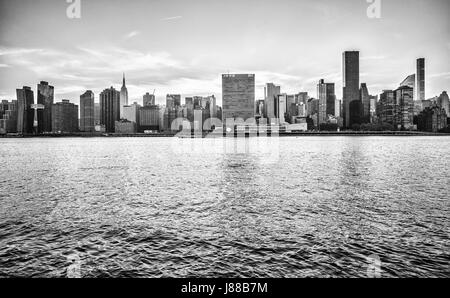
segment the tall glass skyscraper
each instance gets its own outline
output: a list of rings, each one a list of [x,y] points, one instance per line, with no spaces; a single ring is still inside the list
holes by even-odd
[[[38,133],[47,132],[52,132],[52,106],[54,102],[54,87],[49,85],[48,82],[41,81],[37,86],[37,103],[43,105],[44,109],[38,111]]]
[[[359,51],[347,51],[343,53],[343,102],[344,108],[343,110],[344,126],[350,128],[353,124],[358,123],[359,125],[361,112],[360,110],[361,106],[360,99],[359,80],[360,82],[359,59]]]

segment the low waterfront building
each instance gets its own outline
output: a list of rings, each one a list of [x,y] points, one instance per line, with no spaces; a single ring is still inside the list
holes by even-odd
[[[137,132],[137,128],[136,123],[125,119],[121,119],[121,120],[115,122],[115,133],[118,134],[134,134]]]

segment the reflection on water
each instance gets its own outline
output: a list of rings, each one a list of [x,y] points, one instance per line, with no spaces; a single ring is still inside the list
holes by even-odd
[[[147,138],[113,139],[48,139],[0,140],[0,205],[0,276],[63,277],[69,275],[92,277],[292,277],[449,276],[449,163],[447,159],[450,137],[303,137],[299,138],[205,139]]]

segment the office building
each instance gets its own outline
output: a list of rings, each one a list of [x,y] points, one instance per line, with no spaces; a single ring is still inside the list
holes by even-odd
[[[400,130],[411,129],[413,128],[414,106],[413,101],[413,97],[414,89],[408,86],[404,86],[399,88],[395,92],[396,108],[395,119],[395,128]]]
[[[265,117],[267,118],[269,123],[270,123],[270,119],[274,118],[278,118],[276,115],[276,102],[278,98],[278,97],[281,93],[281,87],[276,85],[272,83],[267,83],[265,89],[265,105],[266,113]]]
[[[52,126],[53,132],[58,133],[72,133],[78,131],[78,106],[72,103],[68,100],[62,100],[62,102],[56,103],[52,105]]]
[[[0,104],[0,134],[15,133],[17,132],[17,121],[18,109],[17,111],[18,105],[17,100],[8,101],[6,100],[2,100]]]
[[[83,132],[94,132],[95,130],[95,109],[94,94],[90,89],[80,96],[80,131]]]
[[[120,114],[119,116],[121,120],[123,117],[123,107],[127,105],[128,105],[128,91],[126,87],[125,78],[125,74],[123,74],[123,84],[121,88],[120,95]]]
[[[418,58],[416,62],[416,83],[415,85],[416,87],[415,94],[416,92],[415,99],[420,101],[425,100],[425,59],[423,58]]]
[[[223,121],[227,121],[227,119],[240,119],[246,120],[254,117],[255,89],[255,74],[224,74],[222,77],[223,113]]]
[[[445,110],[448,117],[449,116],[450,118],[450,103],[449,96],[446,91],[443,91],[439,97],[437,99],[437,105]]]
[[[448,115],[445,110],[437,105],[433,105],[424,109],[418,116],[418,131],[433,132],[435,133],[438,132],[442,129],[446,128],[448,123]]]
[[[395,120],[396,106],[395,92],[391,90],[384,90],[382,94],[380,95],[380,99],[378,103],[377,112],[378,119],[381,125],[382,124],[388,124],[393,126],[394,128],[395,124]]]
[[[48,82],[42,81],[37,86],[37,104],[43,105],[45,107],[37,111],[38,119],[38,133],[48,132],[52,132],[52,106],[54,102],[54,87],[49,85]]]
[[[120,93],[112,87],[108,89],[105,89],[100,95],[100,124],[105,126],[105,131],[108,133],[114,132],[115,128],[115,121],[120,120]]]
[[[359,51],[348,51],[343,53],[343,110],[344,126],[348,128],[352,127],[353,124],[360,124],[361,106],[359,92],[359,78],[360,74],[359,63]]]
[[[21,89],[16,89],[17,99],[17,108],[18,112],[17,119],[17,132],[20,134],[33,134],[34,112],[31,107],[34,103],[34,94],[30,87],[25,86]]]
[[[319,124],[326,123],[329,115],[335,116],[335,102],[336,98],[335,93],[335,83],[325,83],[322,78],[317,85],[317,94],[319,102]]]
[[[168,94],[166,97],[166,108],[170,109],[174,108],[182,106],[181,105],[181,95],[175,94]]]
[[[135,134],[137,131],[137,127],[136,122],[134,122],[124,119],[120,119],[119,121],[115,121],[115,133],[118,134]]]
[[[139,121],[138,130],[139,132],[150,131],[156,131],[160,130],[160,109],[158,106],[154,105],[149,105],[151,106],[145,106],[140,108],[139,111]]]
[[[360,91],[361,107],[361,122],[364,123],[370,123],[370,109],[371,97],[368,90],[367,85],[366,83],[361,83]]]
[[[151,106],[155,105],[156,101],[155,100],[155,96],[154,94],[150,94],[147,92],[143,97],[143,104],[144,108],[146,106]]]

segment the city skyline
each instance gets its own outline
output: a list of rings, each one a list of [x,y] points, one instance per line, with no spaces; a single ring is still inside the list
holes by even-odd
[[[402,5],[403,1],[382,1],[381,19],[370,19],[365,13],[369,4],[365,1],[354,0],[337,4],[331,1],[273,2],[240,1],[234,9],[217,2],[194,1],[189,4],[173,1],[169,4],[147,1],[134,1],[130,4],[119,3],[111,5],[104,1],[82,2],[82,19],[72,20],[66,17],[66,1],[23,1],[13,5],[0,0],[0,76],[0,99],[15,100],[15,89],[30,85],[34,89],[37,82],[46,81],[55,86],[55,101],[66,99],[79,104],[79,96],[88,89],[93,91],[97,103],[102,89],[112,86],[119,90],[122,73],[126,72],[129,102],[142,102],[143,95],[156,89],[156,103],[164,104],[166,94],[180,94],[184,97],[198,95],[203,96],[215,94],[218,100],[217,104],[222,106],[221,73],[254,73],[256,78],[255,100],[264,99],[264,85],[270,81],[281,87],[281,93],[294,94],[304,90],[314,96],[317,83],[321,78],[335,85],[337,99],[342,99],[342,51],[360,50],[360,83],[366,83],[370,94],[377,95],[385,89],[395,89],[405,77],[416,71],[415,59],[426,57],[426,98],[437,96],[450,88],[449,55],[450,45],[448,19],[445,13],[450,7],[449,1],[434,1],[431,5],[427,2],[416,0],[406,7]],[[92,25],[105,11],[126,20],[117,24],[107,20],[101,25]],[[242,25],[242,30],[236,33],[233,26],[228,26],[225,20]],[[35,18],[46,14],[49,20],[37,22]],[[272,19],[270,13],[272,9],[277,9],[277,17]],[[13,21],[20,16],[23,21],[19,23]],[[435,30],[428,30],[431,25]]]

